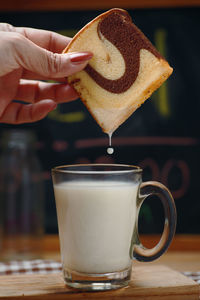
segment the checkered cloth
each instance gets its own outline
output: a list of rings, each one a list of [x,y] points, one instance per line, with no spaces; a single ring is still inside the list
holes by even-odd
[[[43,274],[47,274],[60,272],[62,270],[62,266],[61,263],[53,260],[46,260],[36,259],[38,260],[17,261],[12,261],[4,263],[0,263],[0,275],[29,274],[36,274],[34,273]],[[182,272],[184,275],[190,278],[200,284],[200,271],[198,272]]]
[[[199,284],[200,284],[200,271],[196,272],[192,272],[186,271],[188,272],[182,272],[184,275],[190,278],[195,281]]]
[[[56,273],[61,271],[62,267],[61,263],[51,260],[42,260],[38,259],[36,260],[14,261],[7,262],[3,263],[0,263],[0,275],[4,275],[23,274],[35,274],[33,273],[43,274]]]

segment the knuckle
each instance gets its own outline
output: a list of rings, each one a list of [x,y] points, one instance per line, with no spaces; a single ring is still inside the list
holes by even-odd
[[[6,23],[0,23],[0,30],[3,31],[10,32],[14,32],[15,31],[15,27],[10,24]]]
[[[61,59],[60,55],[59,55],[55,53],[49,52],[49,55],[47,55],[47,65],[48,73],[49,73],[53,76],[59,73],[60,72],[62,63],[61,64]]]

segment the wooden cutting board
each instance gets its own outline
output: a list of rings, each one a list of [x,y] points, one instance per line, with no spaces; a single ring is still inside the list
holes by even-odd
[[[24,275],[9,275],[0,277],[0,299],[36,300],[40,299],[44,300],[51,299],[58,300],[63,299],[67,300],[72,299],[99,299],[119,300],[124,299],[157,300],[161,299],[166,300],[172,299],[181,300],[194,300],[199,299],[199,285],[189,278],[180,273],[165,266],[154,266],[150,264],[145,265],[134,267],[131,282],[127,287],[112,291],[100,292],[83,292],[67,287],[64,283],[61,273],[45,275],[38,274]]]

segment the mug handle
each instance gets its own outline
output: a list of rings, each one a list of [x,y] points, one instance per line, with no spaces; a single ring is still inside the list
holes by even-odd
[[[139,194],[137,200],[137,208],[136,223],[135,230],[133,236],[132,253],[132,257],[138,260],[138,261],[142,261],[147,262],[152,261],[160,257],[168,248],[172,240],[175,233],[176,227],[176,219],[177,219],[175,203],[173,198],[169,190],[162,184],[158,182],[154,181],[149,181],[147,182],[141,183],[139,190]],[[164,228],[162,235],[158,244],[154,247],[150,249],[144,247],[141,243],[139,238],[138,229],[138,219],[139,213],[141,206],[145,199],[151,195],[157,195],[163,204],[165,217]]]

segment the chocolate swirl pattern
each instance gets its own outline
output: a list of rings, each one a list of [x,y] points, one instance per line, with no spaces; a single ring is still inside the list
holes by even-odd
[[[85,69],[68,77],[68,81],[75,89],[79,95],[82,101],[105,133],[111,134],[163,83],[172,73],[172,69],[167,62],[159,53],[144,35],[133,23],[129,15],[125,10],[119,9],[112,9],[98,16],[79,31],[64,51],[64,53],[78,51],[91,51],[94,55]]]
[[[135,81],[138,75],[140,64],[140,50],[145,49],[149,51],[157,57],[161,59],[161,55],[159,53],[152,45],[149,41],[132,22],[130,17],[126,12],[118,11],[107,15],[104,19],[99,22],[97,29],[99,38],[101,39],[102,35],[117,48],[123,57],[125,64],[125,72],[120,78],[115,80],[107,79],[97,72],[89,63],[85,69],[89,76],[91,76],[95,82],[103,88],[110,92],[115,93],[122,93],[128,90]]]

